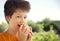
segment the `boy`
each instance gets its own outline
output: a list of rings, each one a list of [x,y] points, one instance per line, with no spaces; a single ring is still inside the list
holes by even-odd
[[[28,13],[30,9],[30,5],[28,1],[23,1],[25,0],[21,1],[23,0],[19,1],[21,0],[7,0],[4,6],[4,12],[6,20],[9,25],[9,29],[5,32],[1,34],[0,35],[0,41],[31,41],[32,34],[32,30],[33,29],[29,28],[28,27],[26,24],[27,13]]]

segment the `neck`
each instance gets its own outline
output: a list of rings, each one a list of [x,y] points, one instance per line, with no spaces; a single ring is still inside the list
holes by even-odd
[[[9,34],[15,36],[17,35],[17,33],[11,29],[8,29],[7,32]]]

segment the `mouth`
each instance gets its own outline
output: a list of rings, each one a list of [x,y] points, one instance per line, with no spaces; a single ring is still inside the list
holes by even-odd
[[[22,24],[18,24],[19,29],[21,25],[24,25]]]
[[[22,26],[18,24],[18,27]]]

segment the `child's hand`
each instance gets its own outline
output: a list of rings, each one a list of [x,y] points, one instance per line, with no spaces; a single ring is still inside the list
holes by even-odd
[[[18,35],[19,41],[30,41],[31,37],[31,30],[24,24],[23,23],[20,27],[19,32],[18,30]]]
[[[29,32],[27,37],[27,41],[31,41],[32,39],[32,28],[30,26],[30,32]]]

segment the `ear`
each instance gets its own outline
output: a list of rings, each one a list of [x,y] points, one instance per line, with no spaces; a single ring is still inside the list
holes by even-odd
[[[6,16],[7,23],[8,22],[10,21],[10,16]]]

